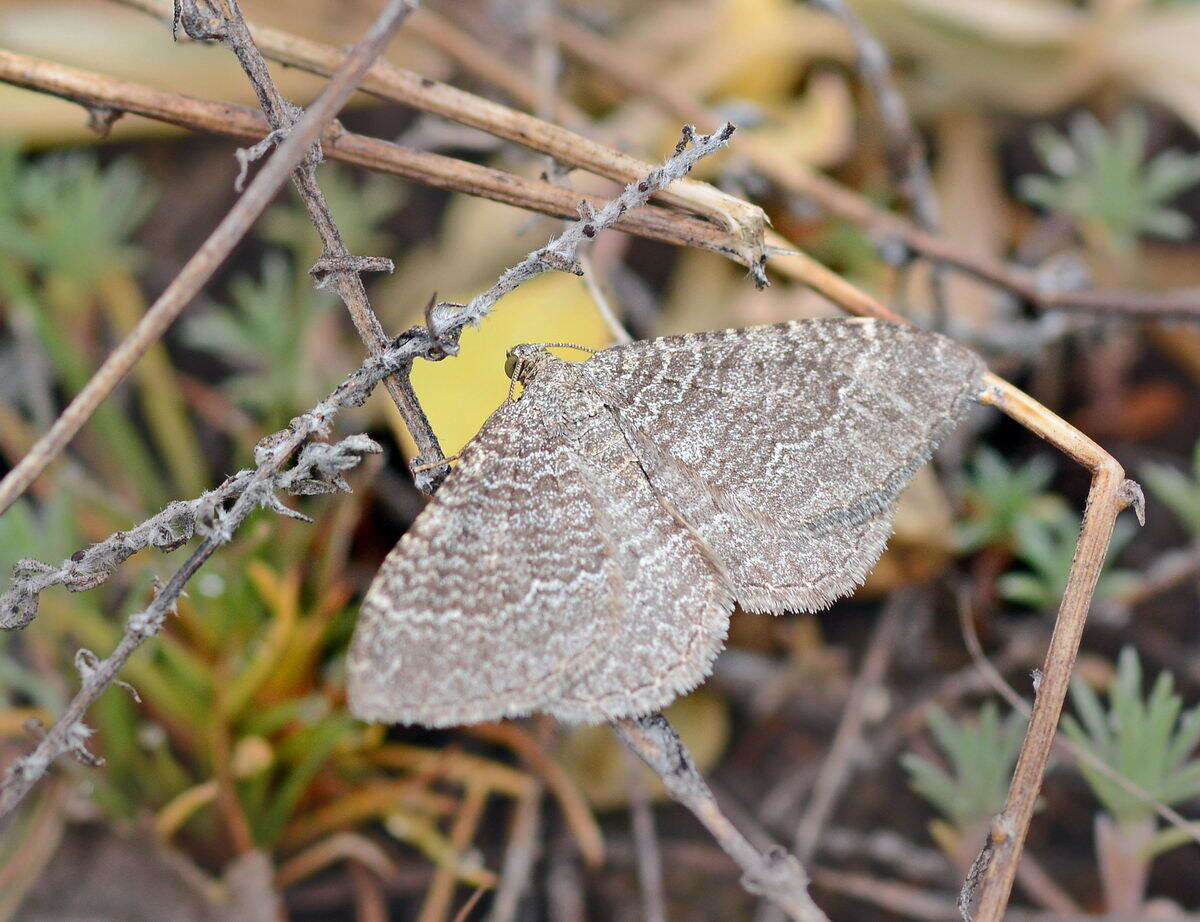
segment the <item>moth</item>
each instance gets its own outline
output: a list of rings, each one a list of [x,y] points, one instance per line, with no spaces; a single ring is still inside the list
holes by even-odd
[[[461,454],[459,464],[386,559],[362,605],[348,665],[351,710],[364,719],[441,727],[546,712],[565,722],[594,723],[652,713],[702,682],[723,645],[732,608],[775,613],[821,611],[862,583],[890,536],[895,498],[980,391],[984,365],[972,351],[942,336],[897,323],[831,318],[669,337],[614,346],[581,361],[563,361],[538,344],[515,347],[509,354],[509,374],[524,390],[498,408]]]

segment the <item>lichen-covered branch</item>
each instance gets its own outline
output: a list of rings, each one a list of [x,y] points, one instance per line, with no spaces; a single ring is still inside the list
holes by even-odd
[[[260,505],[297,517],[277,496],[281,491],[301,495],[346,489],[342,473],[356,464],[363,454],[381,450],[370,438],[357,434],[333,444],[308,442],[329,433],[333,418],[343,409],[362,405],[378,383],[394,373],[406,373],[421,342],[404,334],[384,353],[369,360],[311,410],[293,419],[288,428],[261,440],[255,451],[256,469],[237,473],[221,487],[189,503],[176,503],[132,531],[117,535],[74,556],[57,569],[28,559],[14,569],[14,584],[3,598],[4,627],[20,627],[32,617],[40,590],[56,583],[79,589],[102,582],[111,568],[141,547],[178,545],[184,532],[204,534],[203,540],[177,572],[159,589],[148,607],[130,616],[120,642],[103,661],[83,650],[77,660],[83,683],[59,720],[39,741],[33,752],[11,764],[0,787],[0,819],[15,807],[60,755],[70,752],[95,765],[96,760],[85,747],[91,732],[82,721],[87,709],[116,678],[125,662],[148,638],[156,636],[190,578],[219,547],[229,542],[239,525]],[[294,467],[284,468],[297,450],[301,453]]]
[[[10,588],[0,597],[0,628],[8,630],[24,628],[36,615],[39,595],[47,589],[61,585],[75,593],[95,588],[110,578],[120,564],[138,552],[150,547],[172,552],[199,534],[205,534],[226,507],[246,491],[257,471],[246,468],[227,478],[219,487],[191,500],[173,502],[159,513],[127,531],[117,532],[104,540],[74,553],[57,567],[33,558],[22,559],[13,566]],[[308,518],[282,504],[274,494],[312,495],[350,489],[340,472],[356,465],[361,455],[380,451],[380,447],[364,435],[348,437],[335,445],[316,443],[305,446],[295,467],[278,475],[272,493],[263,502],[273,510],[292,517]]]
[[[578,219],[544,247],[534,251],[502,274],[495,284],[464,305],[440,301],[428,311],[429,330],[449,354],[456,352],[458,335],[466,325],[477,324],[492,310],[499,299],[538,275],[553,270],[582,274],[577,255],[580,245],[616,223],[628,210],[645,204],[652,195],[687,175],[697,162],[725,146],[736,129],[731,123],[726,123],[710,134],[698,135],[692,126],[685,126],[682,137],[670,158],[643,178],[628,184],[621,193],[598,210],[585,201],[580,204]],[[765,257],[750,269],[760,287],[765,284]]]

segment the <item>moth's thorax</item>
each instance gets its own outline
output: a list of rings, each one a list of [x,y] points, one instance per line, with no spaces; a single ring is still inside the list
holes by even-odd
[[[510,378],[526,387],[537,381],[541,384],[563,389],[577,389],[584,380],[580,362],[565,361],[550,353],[544,345],[530,344],[516,345],[507,352],[506,372]]]

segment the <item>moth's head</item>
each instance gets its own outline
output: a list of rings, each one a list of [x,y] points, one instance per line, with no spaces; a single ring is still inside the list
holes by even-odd
[[[505,373],[512,380],[524,385],[529,383],[537,373],[538,369],[558,360],[548,352],[546,346],[542,344],[520,344],[509,349],[506,356]]]
[[[573,349],[594,355],[597,350],[576,344],[563,342],[533,343],[516,345],[508,350],[505,368],[506,375],[513,381],[525,385],[531,382],[541,369],[551,366],[564,366],[563,360],[547,351],[552,347],[557,347]]]

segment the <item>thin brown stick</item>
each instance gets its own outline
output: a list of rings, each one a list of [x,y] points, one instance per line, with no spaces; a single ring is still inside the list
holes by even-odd
[[[274,885],[280,890],[285,890],[339,861],[352,861],[363,869],[369,869],[380,879],[387,880],[395,877],[398,872],[397,866],[382,847],[360,834],[343,831],[337,832],[293,855],[278,866],[274,876]]]
[[[563,164],[585,169],[625,185],[648,174],[654,166],[570,130],[381,61],[377,61],[360,83],[363,91],[462,123],[550,155]],[[768,222],[762,209],[701,182],[688,179],[658,193],[659,200],[705,216],[736,238],[741,261],[755,267],[763,258],[763,233]],[[270,59],[325,76],[337,67],[345,54],[342,50],[250,22],[249,27],[256,44]],[[173,15],[170,0],[115,0],[148,13],[168,23]],[[462,53],[473,64],[469,52]]]
[[[1143,517],[1140,487],[1125,478],[1122,467],[1095,443],[1005,381],[989,376],[983,399],[996,406],[1079,461],[1092,472],[1092,482],[1070,572],[1041,674],[1041,682],[1003,812],[994,819],[980,864],[982,869],[976,922],[998,922],[1003,916],[1044,774],[1094,590],[1103,565],[1115,519],[1128,505],[1134,505],[1140,521]]]
[[[472,911],[484,894],[487,892],[485,888],[478,887],[472,894],[455,915],[453,922],[467,922]]]
[[[739,151],[761,174],[789,191],[811,199],[834,214],[871,231],[877,241],[895,239],[934,262],[942,263],[1010,292],[1041,309],[1118,314],[1134,317],[1193,319],[1200,317],[1200,290],[1185,290],[1157,293],[1112,290],[1060,291],[1046,286],[1032,270],[960,249],[954,242],[925,230],[902,216],[878,208],[870,200],[794,159],[788,151],[749,135],[739,143]],[[705,127],[719,122],[719,118],[702,106],[688,88],[678,86],[663,75],[649,72],[642,60],[622,50],[598,34],[578,27],[560,17],[552,25],[564,51],[626,89],[659,103],[671,115]]]
[[[588,126],[590,121],[586,114],[561,97],[554,99],[548,113],[541,111],[547,101],[544,95],[544,88],[535,80],[484,44],[439,14],[424,8],[410,22],[409,31],[443,52],[464,70],[490,86],[495,87],[525,109],[538,112],[539,116],[551,115],[562,124],[575,127]]]
[[[367,866],[352,858],[346,863],[354,893],[355,922],[388,922],[387,900],[379,880],[369,871]]]
[[[457,881],[457,870],[458,864],[474,837],[490,792],[486,785],[476,781],[468,781],[462,802],[451,826],[450,842],[454,850],[454,855],[450,862],[439,866],[426,893],[417,922],[444,922],[449,914]]]
[[[861,741],[867,698],[882,684],[890,664],[902,626],[919,598],[915,592],[902,590],[893,594],[884,605],[874,629],[860,668],[852,687],[832,742],[817,777],[809,803],[797,827],[793,850],[802,861],[810,862],[817,853],[818,839],[841,795],[854,773],[853,756]]]
[[[711,833],[718,843],[743,871],[742,885],[750,892],[769,900],[798,922],[829,922],[808,894],[808,876],[796,858],[777,846],[763,853],[753,846],[722,812],[682,741],[661,713],[645,717],[615,721],[612,725],[625,744],[659,775],[670,796],[689,809]]]
[[[904,883],[880,879],[871,875],[815,866],[813,870],[813,881],[817,886],[858,899],[900,916],[933,922],[960,922],[961,918],[952,896],[932,892]]]
[[[637,873],[641,889],[642,903],[642,916],[645,922],[666,922],[667,918],[661,856],[653,814],[653,807],[644,775],[644,768],[633,752],[626,748],[621,750],[625,761],[628,801]]]
[[[905,589],[893,594],[886,603],[873,630],[862,664],[851,688],[833,740],[816,776],[809,802],[797,826],[793,843],[793,851],[801,861],[809,865],[818,853],[820,835],[825,828],[841,794],[855,773],[854,756],[861,743],[867,698],[883,683],[904,618],[916,600],[916,594]],[[780,917],[775,907],[763,907],[757,918],[762,922],[772,922]]]
[[[557,800],[562,816],[575,839],[578,848],[589,867],[598,868],[604,863],[605,847],[602,833],[586,798],[571,775],[554,759],[549,756],[532,734],[515,722],[505,721],[500,723],[480,724],[467,728],[468,733],[479,738],[506,746],[514,752],[530,772],[536,775]]]
[[[1110,766],[1094,754],[1065,737],[1058,737],[1054,744],[1076,762],[1084,763],[1119,786],[1127,793],[1145,803],[1170,825],[1188,834],[1195,843],[1200,844],[1200,823],[1189,820]],[[1027,701],[1006,681],[1000,671],[985,654],[971,618],[969,605],[963,603],[960,607],[960,626],[965,645],[979,672],[993,689],[1005,699],[1013,709],[1028,716],[1032,709]]]
[[[1042,671],[1042,682],[1005,806],[992,830],[980,880],[978,922],[998,922],[1006,906],[1040,786],[1086,618],[1116,516],[1131,504],[1143,519],[1143,502],[1139,486],[1125,479],[1122,467],[1094,441],[1005,380],[989,372],[984,377],[980,401],[995,407],[1064,452],[1093,473],[1092,485],[1072,566]],[[790,256],[783,259],[809,273],[809,283],[853,314],[899,319],[882,304],[822,267],[811,267],[806,257]]]
[[[545,901],[550,922],[587,922],[588,916],[585,905],[586,888],[582,872],[573,850],[567,845],[565,833],[554,837],[549,847],[548,866],[545,877]]]
[[[326,123],[341,109],[370,64],[415,5],[414,0],[391,0],[384,12],[358,44],[286,139],[282,142],[235,205],[133,329],[132,333],[108,356],[97,371],[25,457],[0,482],[0,515],[9,507],[60,452],[125,376],[150,345],[158,340],[209,279],[257,219],[320,134]]]
[[[841,20],[851,37],[857,52],[856,69],[862,82],[873,96],[885,131],[887,162],[897,188],[916,224],[924,231],[935,234],[939,231],[940,211],[924,145],[892,76],[892,63],[886,50],[846,0],[810,0],[813,4]],[[948,318],[948,306],[946,302],[945,266],[935,261],[930,276],[930,287],[937,328],[944,329]]]
[[[49,61],[0,49],[0,81],[65,98],[86,107],[98,107],[131,113],[192,130],[209,132],[255,142],[272,130],[264,117],[252,109],[168,92]],[[326,128],[320,139],[325,157],[443,189],[479,196],[557,218],[575,218],[581,200],[600,208],[606,199],[458,159],[410,149],[397,144],[350,132],[335,124]],[[648,204],[626,214],[614,226],[617,230],[675,245],[699,247],[741,262],[740,247],[735,237],[710,222]]]
[[[1156,558],[1144,572],[1138,574],[1136,579],[1118,594],[1098,602],[1094,607],[1096,614],[1102,616],[1126,618],[1131,610],[1152,598],[1200,575],[1200,540],[1194,540],[1186,546],[1169,551]]]

